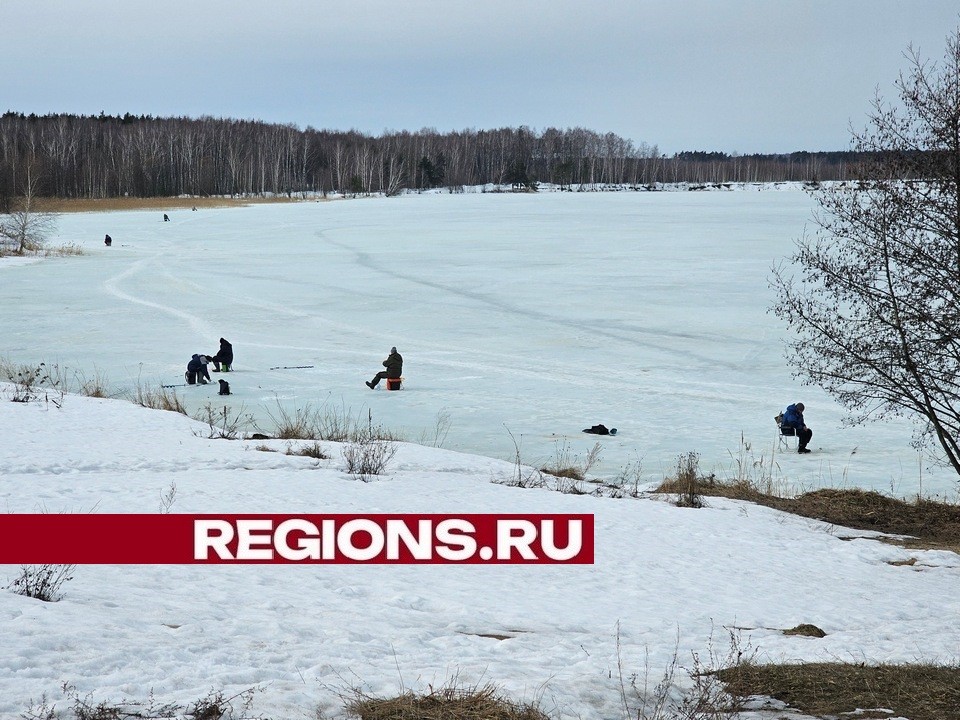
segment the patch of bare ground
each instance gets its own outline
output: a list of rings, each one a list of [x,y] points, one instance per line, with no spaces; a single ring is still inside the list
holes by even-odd
[[[822,638],[826,636],[826,633],[820,628],[815,625],[807,623],[803,623],[791,628],[782,631],[784,635],[793,636],[802,636],[807,637]]]
[[[794,665],[766,665],[744,664],[716,672],[728,691],[739,698],[754,695],[769,696],[786,703],[789,707],[815,717],[856,717],[862,720],[897,717],[913,720],[960,720],[960,668],[926,664],[868,666],[854,663],[809,663]]]
[[[860,489],[822,489],[805,493],[793,498],[780,497],[762,492],[749,482],[724,482],[712,477],[699,477],[696,481],[696,491],[699,495],[724,497],[746,501],[849,528],[874,531],[894,535],[910,536],[905,539],[884,539],[911,549],[934,549],[947,550],[960,553],[960,505],[927,499],[907,501]],[[668,479],[657,488],[657,492],[672,493],[689,490],[673,479]]]
[[[146,210],[165,211],[219,208],[240,207],[258,204],[306,202],[303,198],[271,197],[241,197],[160,197],[140,198],[132,197],[93,199],[40,198],[34,201],[38,208],[44,212],[65,213],[126,211]],[[309,202],[315,202],[317,198],[310,198]]]

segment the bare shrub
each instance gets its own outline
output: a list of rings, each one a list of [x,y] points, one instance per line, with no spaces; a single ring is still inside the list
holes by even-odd
[[[618,473],[610,484],[612,487],[612,496],[618,498],[627,497],[638,498],[641,494],[640,488],[642,480],[642,459],[638,455],[636,461],[632,461],[621,467]]]
[[[42,366],[33,369],[28,366],[22,366],[18,369],[11,369],[6,375],[7,380],[13,384],[11,399],[14,402],[25,403],[30,402],[38,397],[39,390],[45,370]]]
[[[109,391],[107,381],[105,377],[100,371],[95,369],[93,376],[89,378],[83,373],[78,371],[75,375],[78,385],[79,394],[90,397],[101,398],[105,398],[109,397]]]
[[[10,399],[14,402],[25,403],[43,400],[58,407],[62,406],[65,393],[64,384],[58,367],[48,368],[44,362],[35,365],[19,364],[4,360],[0,364],[0,375],[10,382],[13,386]]]
[[[320,412],[308,404],[302,408],[295,408],[291,414],[277,399],[276,403],[277,407],[275,413],[267,410],[267,414],[274,426],[272,437],[287,440],[300,440],[317,439],[320,435],[321,419]]]
[[[20,565],[20,575],[7,587],[17,594],[47,602],[57,602],[63,597],[62,586],[67,582],[72,580],[76,565],[70,564],[44,564],[40,565]]]
[[[514,473],[510,479],[500,483],[512,487],[529,488],[540,488],[545,487],[547,483],[543,473],[541,470],[524,465],[521,458],[521,452],[522,434],[520,443],[506,425],[505,428],[514,446],[515,455],[515,459],[514,463],[515,467]]]
[[[194,418],[208,425],[207,439],[225,439],[234,440],[239,438],[244,430],[254,423],[252,416],[246,412],[242,404],[238,410],[232,410],[227,404],[217,410],[209,401],[198,413]]]
[[[186,715],[193,720],[239,720],[249,718],[256,693],[261,692],[262,687],[253,687],[231,696],[226,696],[222,690],[211,690],[207,696],[198,700],[186,709]]]
[[[547,477],[543,472],[536,468],[526,467],[526,473],[524,474],[522,466],[517,466],[517,474],[507,481],[500,483],[508,486],[526,489],[537,488],[548,488],[549,485]]]
[[[264,716],[251,714],[256,693],[263,691],[259,685],[228,697],[222,690],[212,690],[205,696],[185,705],[174,702],[159,702],[151,693],[146,700],[123,699],[119,700],[96,700],[92,692],[81,696],[74,685],[66,681],[60,687],[69,708],[62,713],[58,711],[56,702],[44,696],[20,715],[25,720],[133,720],[171,720],[178,717],[187,720],[253,720]]]
[[[379,425],[374,425],[372,421],[372,413],[368,410],[368,423],[366,427],[357,429],[343,450],[343,454],[346,464],[346,471],[364,482],[368,482],[371,477],[383,474],[387,466],[397,452],[397,448],[389,433]]]
[[[0,360],[0,376],[19,386],[19,396],[36,400],[42,394],[52,393],[62,401],[64,395],[70,391],[89,397],[105,398],[110,396],[106,377],[96,368],[90,378],[81,370],[71,370],[56,363],[49,365],[42,363],[27,365],[13,363],[8,360]]]
[[[699,465],[699,454],[693,451],[678,457],[677,471],[675,480],[677,489],[677,506],[682,507],[700,508],[704,505],[698,487]]]
[[[347,408],[342,404],[338,406],[325,405],[319,419],[319,426],[318,439],[342,442],[349,440],[354,433],[356,424]]]
[[[542,467],[542,472],[561,478],[566,478],[579,483],[586,479],[587,474],[600,458],[602,449],[599,442],[595,443],[584,457],[571,453],[570,444],[564,441],[556,443],[555,455],[551,463]],[[577,492],[575,485],[570,488],[569,492]]]
[[[176,500],[177,494],[177,487],[175,482],[171,481],[169,488],[165,492],[161,493],[159,511],[160,514],[170,514],[172,507]]]
[[[437,412],[435,419],[434,426],[429,432],[425,429],[421,434],[418,443],[422,445],[429,445],[435,447],[442,447],[450,430],[451,424],[451,417],[449,411],[444,408]]]
[[[751,664],[757,651],[748,644],[744,645],[737,630],[728,631],[728,648],[721,652],[715,646],[712,632],[706,653],[692,652],[690,668],[682,668],[679,653],[679,629],[673,653],[655,685],[651,685],[655,676],[647,652],[642,670],[628,675],[624,673],[619,625],[617,631],[617,666],[623,707],[627,717],[639,720],[732,720],[745,708],[744,696],[728,693],[719,674]],[[688,677],[687,682],[681,682],[677,675],[678,670],[683,670]]]
[[[288,446],[286,454],[313,458],[318,460],[331,458],[326,453],[318,441],[315,440],[307,444],[295,448]]]
[[[355,419],[344,405],[336,406],[324,404],[319,410],[309,404],[289,411],[277,399],[276,410],[266,412],[274,427],[269,437],[285,440],[305,440],[343,442],[369,441],[373,439],[396,441],[401,440],[400,436],[378,425],[374,426],[368,417],[367,423],[362,423],[359,417]],[[370,437],[372,432],[376,437]]]
[[[41,209],[36,200],[41,181],[41,174],[38,161],[31,160],[24,165],[19,190],[22,194],[14,200],[14,206],[6,213],[0,215],[0,236],[3,240],[2,245],[13,249],[13,253],[21,255],[40,251],[48,236],[54,232],[57,222],[56,215]]]

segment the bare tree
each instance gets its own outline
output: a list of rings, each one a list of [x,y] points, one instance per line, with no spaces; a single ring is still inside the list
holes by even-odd
[[[923,60],[911,49],[907,55],[909,66],[896,83],[900,105],[885,103],[879,95],[874,99],[867,129],[854,135],[854,147],[870,154],[857,183],[828,186],[814,193],[819,205],[813,235],[800,239],[793,261],[800,269],[799,277],[789,277],[785,268],[775,270],[772,282],[779,296],[774,311],[797,335],[789,345],[797,375],[808,383],[820,385],[850,411],[849,421],[855,423],[901,415],[919,421],[915,442],[940,450],[938,459],[960,472],[960,215],[960,32],[949,36],[944,60],[940,65]]]
[[[22,190],[23,195],[15,200],[11,212],[0,218],[0,237],[5,245],[10,245],[15,253],[21,255],[25,253],[38,251],[56,226],[56,216],[51,213],[38,211],[35,206],[35,199],[40,177],[31,163],[26,167]]]

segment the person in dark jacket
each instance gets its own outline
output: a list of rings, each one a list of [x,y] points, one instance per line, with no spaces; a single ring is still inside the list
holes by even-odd
[[[207,364],[210,360],[206,355],[194,354],[188,364],[185,376],[187,384],[206,384],[211,378],[207,368]]]
[[[210,359],[214,366],[214,372],[221,372],[221,364],[224,372],[230,372],[234,356],[233,353],[232,344],[221,337],[219,351],[214,355]]]
[[[784,432],[783,434],[795,435],[799,438],[798,453],[802,454],[811,452],[807,447],[812,437],[812,430],[806,426],[803,414],[805,407],[803,403],[797,403],[788,406],[782,415],[781,424],[781,432],[788,430],[792,432]]]
[[[396,347],[392,347],[389,355],[382,364],[387,370],[378,372],[374,377],[372,381],[367,381],[366,385],[372,389],[376,388],[380,381],[384,379],[400,379],[402,372],[402,365],[403,361],[402,357],[397,351]]]

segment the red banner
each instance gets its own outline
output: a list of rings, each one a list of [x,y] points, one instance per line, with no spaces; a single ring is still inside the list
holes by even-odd
[[[0,516],[0,564],[224,564],[228,563],[519,564],[561,563],[592,564],[594,560],[594,522],[591,514],[500,515],[494,514],[443,515],[437,514],[305,515],[241,514],[9,514]]]

